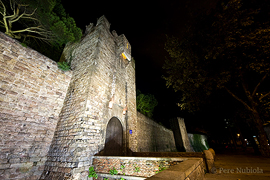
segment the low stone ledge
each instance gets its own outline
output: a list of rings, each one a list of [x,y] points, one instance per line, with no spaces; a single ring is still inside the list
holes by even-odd
[[[203,180],[204,178],[206,168],[205,167],[202,158],[189,158],[188,160],[184,161],[181,163],[172,167],[157,174],[151,177],[147,178],[147,180],[159,180],[163,179],[170,180]]]
[[[94,156],[93,158],[93,162],[94,170],[99,174],[108,174],[109,176],[109,171],[114,168],[118,171],[118,175],[122,176],[126,176],[133,177],[131,176],[142,177],[146,178],[152,176],[159,172],[161,167],[164,168],[168,168],[168,169],[188,159],[189,158],[177,157],[139,157],[117,156]],[[121,168],[121,166],[123,167],[125,168]],[[137,167],[138,171],[136,169]]]
[[[212,171],[213,166],[214,168],[214,157],[212,153],[213,152],[209,150],[205,150],[203,151],[205,155],[205,160],[207,168],[207,172],[211,173]]]
[[[128,176],[122,175],[113,175],[107,174],[97,173],[98,177],[103,179],[105,178],[118,179],[122,178],[126,180],[144,180],[147,178],[143,177]]]
[[[121,160],[119,159],[126,160],[160,160],[167,161],[165,160],[170,161],[184,161],[190,159],[186,157],[140,157],[124,156],[94,156],[93,159],[117,159]]]
[[[204,157],[204,153],[202,152],[133,152],[132,155],[134,157],[182,157],[186,158],[193,157],[203,158]]]

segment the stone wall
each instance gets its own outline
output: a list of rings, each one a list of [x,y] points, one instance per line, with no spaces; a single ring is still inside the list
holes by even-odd
[[[186,128],[185,123],[183,118],[178,117],[170,120],[170,125],[173,131],[174,136],[176,144],[177,150],[181,152],[194,152],[194,150],[189,140]]]
[[[165,152],[176,151],[176,148],[173,134],[172,130],[170,130],[155,122],[141,113],[137,112],[137,128],[138,148],[138,152]]]
[[[29,48],[22,47],[19,42],[8,37],[1,32],[0,37],[0,48],[1,52],[0,59],[0,120],[1,124],[0,131],[1,142],[0,153],[0,179],[73,179],[87,179],[88,169],[92,162],[92,156],[103,151],[106,143],[107,125],[111,119],[118,119],[123,129],[123,155],[130,155],[134,152],[141,151],[172,151],[176,150],[172,131],[165,128],[139,113],[137,115],[136,103],[135,64],[131,57],[131,47],[125,35],[119,35],[114,31],[110,32],[110,24],[103,15],[97,22],[96,27],[92,23],[86,28],[86,32],[80,42],[67,44],[62,56],[71,64],[71,71],[65,72],[59,70],[56,63],[48,58]]]
[[[136,112],[135,71],[134,63],[131,60],[131,46],[124,35],[117,36],[116,31],[110,32],[110,24],[103,15],[97,22],[96,27],[92,24],[86,27],[86,32],[80,42],[72,44],[68,44],[65,49],[63,55],[66,60],[71,63],[73,74],[64,104],[49,153],[44,172],[40,179],[56,179],[64,177],[70,179],[83,179],[87,178],[88,170],[91,163],[93,155],[103,151],[105,145],[107,124],[113,118],[117,118],[120,122],[123,128],[123,137],[124,155],[128,150],[137,151],[136,128],[137,119]],[[134,134],[127,134],[128,130],[133,130]]]
[[[24,47],[17,41],[9,37],[2,33],[0,33],[0,123],[0,179],[38,179],[43,171],[46,158],[50,146],[58,120],[59,114],[63,104],[72,74],[72,71],[64,72],[58,69],[57,64],[53,61],[28,47]]]
[[[197,157],[202,158],[204,157],[204,153],[202,152],[134,152],[133,151],[132,156],[137,157]]]
[[[121,177],[125,179],[130,179],[127,177],[150,177],[166,169],[168,169],[175,165],[176,165],[183,162],[184,161],[188,159],[186,158],[172,157],[161,158],[151,157],[123,157],[103,156],[95,156],[93,160],[93,165],[94,169],[99,175],[99,176],[98,180],[103,180],[103,177],[110,177],[109,174],[110,170],[114,169],[118,172],[116,177],[115,175],[110,178],[118,179],[122,178]]]
[[[204,180],[204,176],[206,171],[206,167],[202,158],[188,158],[188,159],[178,164],[155,175],[151,177],[146,179],[147,180],[157,180],[164,179],[183,180]]]

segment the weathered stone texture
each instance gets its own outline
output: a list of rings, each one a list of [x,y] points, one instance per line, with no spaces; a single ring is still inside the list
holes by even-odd
[[[214,157],[211,151],[209,150],[205,150],[202,152],[206,155],[205,156],[207,167],[207,171],[210,173],[215,173],[212,169],[214,166],[215,168],[214,161]]]
[[[178,151],[183,152],[181,151],[190,152],[194,152],[194,150],[192,146],[191,145],[187,132],[184,120],[183,118],[178,117],[174,119],[170,119],[170,124],[173,131],[175,141],[176,145]]]
[[[138,112],[137,115],[137,125],[138,151],[141,152],[167,152],[176,151],[176,148],[173,134],[172,130],[170,130],[155,122],[149,118]]]
[[[93,166],[96,173],[109,174],[109,171],[115,168],[118,172],[118,175],[121,175],[137,177],[150,177],[158,173],[162,170],[163,170],[167,169],[184,161],[182,158],[173,158],[169,157],[163,158],[159,158],[137,157],[122,157],[102,156],[95,156],[93,159]],[[103,178],[99,176],[98,180],[103,180]],[[116,178],[114,179],[118,179],[120,178]]]
[[[122,52],[130,53],[130,45],[124,35],[119,36],[115,33],[111,34],[109,28],[109,23],[103,15],[98,21],[96,26],[89,26],[81,42],[67,45],[64,51],[64,56],[71,64],[73,75],[56,130],[55,134],[48,156],[45,169],[40,179],[56,179],[60,177],[65,177],[71,179],[83,179],[87,178],[87,172],[91,163],[91,157],[104,149],[106,134],[106,128],[108,123],[111,118],[115,117],[121,122],[123,129],[123,134],[124,154],[126,154],[127,149],[136,150],[136,136],[133,134],[128,137],[127,128],[136,132],[136,106],[135,75],[134,64],[122,56]],[[111,108],[108,107],[111,100],[113,103]],[[127,107],[127,114],[122,113]]]
[[[110,33],[110,24],[103,15],[94,27],[93,23],[86,27],[86,32],[80,42],[68,44],[64,50],[62,57],[71,64],[71,71],[65,73],[59,70],[56,63],[33,50],[23,47],[16,41],[0,33],[0,104],[0,111],[1,123],[0,132],[1,138],[0,157],[0,179],[46,179],[50,180],[59,179],[87,179],[88,170],[92,162],[93,155],[104,152],[107,124],[113,118],[119,120],[123,129],[122,146],[120,152],[124,155],[130,155],[138,150],[145,151],[174,151],[175,147],[172,132],[164,128],[151,120],[139,115],[139,121],[137,120],[136,99],[135,64],[131,57],[131,46],[124,35],[119,35],[114,31]]]
[[[21,179],[26,178],[33,179],[38,179],[43,171],[46,158],[54,133],[67,90],[72,75],[71,71],[65,73],[57,68],[57,64],[50,59],[29,48],[25,48],[17,41],[9,37],[2,33],[0,33],[0,122],[0,144],[0,179]]]

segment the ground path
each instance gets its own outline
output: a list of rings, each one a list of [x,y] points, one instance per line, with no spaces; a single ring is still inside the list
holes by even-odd
[[[212,170],[217,172],[214,174],[207,173],[204,180],[270,180],[270,158],[265,158],[261,156],[257,156],[249,153],[239,152],[236,153],[232,152],[224,152],[226,153],[221,153],[216,155],[215,165],[215,169]]]

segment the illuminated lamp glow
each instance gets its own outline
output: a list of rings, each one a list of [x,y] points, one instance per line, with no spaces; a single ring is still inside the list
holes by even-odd
[[[122,53],[122,57],[125,59],[127,59],[127,58],[124,53]]]
[[[238,138],[240,135],[241,134],[237,134]]]
[[[123,115],[125,115],[127,111],[127,105],[123,110]]]
[[[109,103],[109,108],[112,109],[114,101],[114,97],[112,97]]]
[[[131,61],[131,59],[129,55],[128,55],[124,52],[121,54],[123,58],[129,60],[127,61]]]

